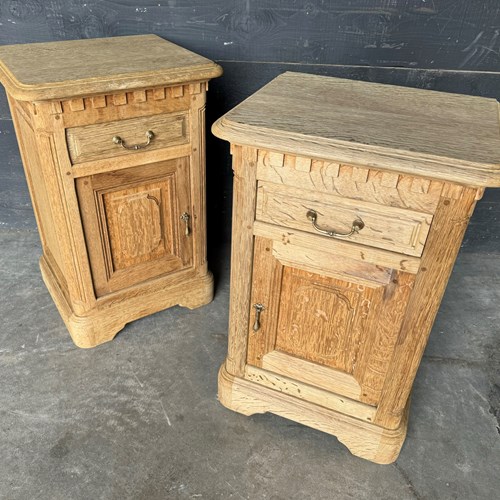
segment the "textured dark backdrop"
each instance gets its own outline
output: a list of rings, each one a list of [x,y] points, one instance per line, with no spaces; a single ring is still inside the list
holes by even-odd
[[[5,44],[150,33],[154,33],[219,62],[224,68],[225,76],[212,82],[208,98],[208,124],[282,71],[292,70],[500,98],[500,2],[496,0],[277,0],[148,1],[120,0],[0,0],[0,44]],[[35,227],[19,161],[7,104],[3,92],[0,96],[0,196],[0,227]],[[228,237],[230,222],[231,173],[227,144],[209,137],[207,155],[210,244],[215,245]],[[500,196],[499,190],[489,190],[473,222],[482,225],[481,211],[488,215],[483,228],[486,232],[494,211],[497,215]],[[490,245],[498,244],[498,235],[470,231],[471,236]]]

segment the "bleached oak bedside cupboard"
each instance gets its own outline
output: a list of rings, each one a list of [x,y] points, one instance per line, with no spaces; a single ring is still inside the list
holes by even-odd
[[[76,345],[83,347],[92,347],[112,339],[127,322],[177,304],[192,308],[208,303],[213,295],[213,281],[206,262],[204,117],[207,81],[223,72],[217,64],[154,35],[135,36],[7,46],[0,47],[0,79],[6,88],[43,248],[40,264],[44,280]]]
[[[429,334],[470,217],[486,186],[500,186],[500,135],[498,105],[495,100],[295,73],[284,73],[213,124],[214,134],[232,143],[234,187],[229,344],[227,358],[219,373],[219,399],[226,407],[245,414],[272,412],[334,435],[356,455],[378,463],[391,463],[397,458],[406,434],[410,392]]]

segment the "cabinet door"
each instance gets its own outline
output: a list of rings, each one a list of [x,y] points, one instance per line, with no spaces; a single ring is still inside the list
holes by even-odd
[[[181,215],[190,213],[189,158],[178,159],[81,178],[77,180],[77,189],[96,295],[100,296],[152,278],[174,272],[192,266],[193,249],[190,219]]]
[[[377,404],[414,280],[415,275],[345,258],[313,249],[295,247],[256,236],[255,241],[250,322],[247,360],[249,364],[294,380],[372,405]]]

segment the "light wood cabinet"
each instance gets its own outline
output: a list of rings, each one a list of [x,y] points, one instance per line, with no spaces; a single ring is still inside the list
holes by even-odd
[[[406,435],[411,388],[436,314],[464,234],[475,205],[486,186],[500,186],[500,142],[497,102],[492,100],[286,72],[213,124],[214,134],[231,142],[234,176],[233,229],[228,357],[219,373],[219,400],[229,408],[247,415],[269,411],[335,435],[353,454],[382,464],[396,460]]]
[[[221,68],[213,62],[152,35],[0,47],[0,79],[6,88],[37,221],[43,250],[40,262],[43,277],[75,343],[81,347],[92,347],[111,339],[127,322],[177,304],[192,308],[205,304],[212,299],[213,281],[206,262],[204,113],[208,79],[221,75]]]

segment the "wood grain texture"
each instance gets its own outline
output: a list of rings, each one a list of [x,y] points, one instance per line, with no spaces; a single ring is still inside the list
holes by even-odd
[[[292,357],[306,360],[351,374],[356,364],[362,336],[368,336],[370,329],[368,325],[372,317],[377,298],[382,293],[382,287],[371,288],[330,278],[287,266],[284,270],[281,292],[282,299],[277,330],[275,349]]]
[[[412,294],[409,298],[407,308],[398,338],[394,348],[387,378],[383,387],[375,422],[388,428],[396,428],[403,417],[404,410],[436,315],[457,255],[459,251],[461,242],[476,203],[477,188],[464,188],[459,198],[452,198],[444,195],[438,205],[422,260],[420,273],[416,276]]]
[[[310,239],[311,247],[302,247],[256,236],[254,247],[250,319],[248,326],[247,366],[255,366],[371,405],[377,405],[400,329],[415,275],[375,266],[371,269],[363,260],[357,262],[351,258],[340,258],[330,249],[321,254],[314,246],[315,238]],[[260,313],[258,329],[253,328],[256,317],[255,304],[262,304],[265,309]]]
[[[66,145],[64,137],[64,129],[60,121],[54,120],[50,114],[36,113],[34,106],[18,106],[18,102],[8,96],[14,116],[19,108],[25,113],[29,113],[34,135],[29,147],[34,148],[26,154],[39,160],[35,162],[28,162],[24,167],[31,172],[26,177],[34,176],[42,183],[32,191],[36,199],[40,194],[40,199],[36,202],[42,215],[39,230],[41,234],[46,233],[49,237],[41,236],[41,240],[45,242],[43,253],[52,261],[56,263],[56,273],[62,280],[67,298],[70,300],[76,313],[81,314],[91,308],[94,298],[90,272],[86,255],[76,250],[85,246],[78,210],[78,204],[76,199],[73,180],[69,174],[70,164],[66,151]],[[16,136],[28,131],[16,130]]]
[[[187,143],[179,146],[171,146],[167,148],[148,150],[138,150],[132,155],[128,156],[128,161],[125,161],[123,156],[103,158],[98,157],[94,160],[71,165],[71,172],[74,178],[86,177],[111,171],[118,171],[129,168],[133,165],[139,166],[142,165],[148,165],[156,163],[184,157],[191,155],[193,150],[191,143]]]
[[[312,210],[317,213],[317,224],[321,229],[348,234],[354,221],[360,219],[365,224],[359,232],[346,237],[338,236],[334,238],[414,256],[420,256],[425,243],[432,217],[424,213],[373,204],[361,201],[353,201],[347,198],[331,197],[312,191],[267,183],[259,181],[257,196],[256,220],[274,224],[315,234],[317,231],[306,215]]]
[[[56,277],[46,257],[42,256],[40,260],[40,266],[43,279],[68,330],[75,345],[81,348],[92,348],[112,340],[117,333],[128,323],[135,320],[173,306],[178,305],[192,309],[205,305],[213,299],[213,275],[206,270],[199,270],[197,274],[190,270],[186,272],[182,271],[173,279],[171,277],[161,278],[132,287],[124,292],[108,296],[103,300],[99,300],[92,309],[81,315],[75,313],[62,288],[61,280]]]
[[[270,360],[265,363],[270,369],[264,370],[247,364],[245,371],[245,379],[267,387],[319,405],[369,422],[373,420],[376,411],[375,407],[361,403],[344,396],[340,396],[333,391],[334,385],[342,387],[342,394],[345,394],[347,384],[339,385],[340,380],[335,380],[326,390],[304,383],[304,377],[300,376],[300,381],[298,381],[297,371],[288,370],[292,374],[292,378],[279,374],[276,363],[272,364]],[[313,380],[326,380],[316,375]],[[265,357],[270,358],[271,354]],[[319,368],[314,366],[316,370]],[[351,384],[355,388],[355,384]]]
[[[89,161],[111,157],[118,157],[137,153],[135,149],[126,149],[119,144],[113,143],[113,137],[117,136],[121,138],[126,146],[131,147],[135,145],[144,145],[147,141],[146,132],[151,131],[154,135],[149,145],[144,148],[148,150],[161,149],[189,143],[189,130],[188,117],[185,113],[175,114],[171,113],[167,115],[158,115],[147,117],[143,117],[72,128],[67,128],[66,133],[70,157],[73,164],[83,163]]]
[[[190,123],[191,128],[189,133],[193,144],[190,153],[190,183],[192,187],[190,200],[191,204],[190,210],[192,215],[191,222],[193,232],[198,235],[194,242],[193,253],[193,260],[196,267],[201,267],[206,266],[207,256],[207,231],[206,208],[206,184],[205,161],[206,150],[205,121],[205,113],[206,91],[207,85],[200,87],[200,92],[190,96],[192,109]]]
[[[229,310],[229,328],[231,332],[226,363],[227,370],[234,375],[243,376],[247,355],[247,338],[250,309],[250,298],[252,277],[253,237],[251,230],[255,215],[257,150],[246,147],[234,147],[233,152],[234,178],[233,219],[232,223],[233,233],[231,252],[231,279],[230,283],[232,294]]]
[[[384,288],[382,299],[375,307],[377,319],[369,335],[365,337],[359,350],[356,364],[353,371],[353,375],[362,387],[361,402],[377,405],[381,400],[381,392],[392,367],[392,358],[394,350],[407,309],[408,302],[414,287],[415,275],[404,272],[393,270],[391,280]],[[403,371],[404,364],[398,368]]]
[[[497,102],[493,100],[433,92],[289,72],[277,78],[216,122],[211,128],[216,136],[241,144],[250,144],[285,152],[363,165],[430,178],[480,186],[500,186],[500,140]]]
[[[158,88],[149,88],[135,92],[123,92],[119,95],[123,96],[127,104],[126,106],[114,104],[117,94],[100,94],[95,96],[82,98],[85,106],[84,110],[73,111],[68,100],[56,100],[48,101],[52,107],[52,114],[60,114],[59,119],[63,120],[66,128],[80,127],[97,124],[130,119],[130,117],[150,117],[154,115],[187,112],[191,106],[191,94],[187,92],[180,97],[176,97],[160,100],[154,100],[154,93]],[[35,108],[46,106],[45,101],[39,101],[34,104]],[[165,90],[171,91],[178,88],[183,89],[182,85],[169,87]]]
[[[365,142],[375,128],[369,114],[405,117],[419,142],[423,136],[410,118],[416,110],[404,108],[402,99],[389,107],[378,86],[343,84],[361,90],[354,100],[336,103],[330,123],[326,114],[310,113],[304,94],[310,99],[329,99],[329,95],[303,84],[301,93],[283,84],[266,106],[262,100],[250,98],[241,106],[248,121],[240,123],[242,135],[228,135],[236,144],[251,144],[258,170],[251,183],[235,185],[235,200],[251,199],[254,213],[247,215],[248,225],[238,224],[238,243],[254,234],[251,292],[247,292],[247,282],[232,281],[231,300],[236,293],[246,317],[248,345],[241,338],[243,327],[238,330],[238,345],[234,343],[231,324],[228,344],[248,360],[241,375],[234,375],[223,365],[219,377],[219,396],[223,405],[246,414],[270,411],[336,435],[354,453],[359,453],[351,435],[363,435],[364,445],[371,447],[372,437],[349,420],[345,430],[333,425],[338,415],[329,414],[331,427],[318,415],[318,409],[338,412],[343,418],[367,419],[366,408],[371,406],[373,429],[391,434],[406,426],[410,391],[435,316],[472,210],[484,187],[476,185],[480,171],[461,165],[460,183],[444,157],[435,156],[436,168],[425,177],[418,166],[407,171],[404,160],[394,154],[393,137],[387,135],[398,122],[379,124],[375,134],[386,134],[387,143],[369,151]],[[427,118],[429,128],[445,130],[443,119],[463,125],[458,135],[466,133],[479,117],[479,107],[491,112],[490,102],[463,100],[431,94],[415,120]],[[321,132],[330,126],[342,128],[346,123],[360,128],[348,148],[363,152],[352,162],[331,150],[329,155]],[[373,240],[364,242],[359,234],[345,239],[318,234],[305,215],[313,209],[322,217],[320,227],[346,232],[354,217],[372,218]],[[389,443],[384,461],[396,460],[405,433],[397,444]],[[498,130],[497,106],[494,102],[495,118],[490,120],[489,140]],[[424,148],[447,148],[446,142],[437,137]],[[383,168],[377,168],[380,153],[393,159]],[[496,170],[486,167],[490,183],[499,181]],[[307,132],[294,135],[294,127],[300,127],[311,124]],[[244,162],[236,155],[234,170],[240,172]],[[472,124],[466,124],[470,109],[476,102],[480,104],[471,114]],[[349,407],[341,407],[339,398],[353,400]],[[353,123],[344,111],[352,102]],[[376,461],[381,457],[362,452],[360,456]],[[276,101],[288,111],[274,113]],[[446,102],[449,106],[442,115],[440,105]],[[286,75],[277,81],[302,77]],[[243,148],[232,143],[233,152]],[[337,217],[342,223],[338,229],[335,224]],[[248,300],[246,309],[241,304],[241,300]],[[343,210],[349,214],[342,222]],[[262,134],[254,135],[256,127]]]
[[[276,331],[280,301],[279,293],[273,293],[276,289],[280,290],[282,283],[283,267],[273,254],[273,241],[267,238],[258,237],[254,238],[254,247],[252,267],[251,297],[250,295],[251,313],[247,328],[248,339],[247,346],[247,356],[246,363],[262,368],[264,354],[273,350],[276,339]],[[254,331],[253,326],[256,310],[254,304],[263,303],[265,308],[260,315],[260,327],[258,331]]]
[[[326,408],[321,405],[295,397],[283,391],[269,388],[245,379],[233,376],[222,366],[219,372],[218,383],[218,399],[225,407],[243,414],[248,415],[259,413],[271,412],[286,418],[336,436],[340,442],[346,446],[352,454],[379,464],[386,464],[394,462],[398,456],[406,435],[407,425],[407,412],[398,429],[391,430],[383,428],[341,412]]]
[[[54,222],[50,209],[48,186],[46,182],[40,156],[37,147],[36,136],[31,114],[26,113],[22,107],[17,106],[15,100],[9,99],[11,107],[11,111],[18,139],[19,147],[25,174],[38,228],[42,246],[45,252],[49,251],[54,265],[60,269],[63,267],[61,254],[59,249],[58,240],[57,227]]]
[[[296,357],[291,357],[283,352],[276,350],[263,355],[262,368],[274,373],[289,377],[290,379],[301,381],[312,386],[321,388],[335,394],[356,400],[360,400],[361,388],[359,384],[353,376],[340,370],[330,369],[319,364]]]
[[[207,82],[195,80],[175,87],[183,89],[177,98],[164,85],[156,87],[154,76],[147,80],[144,72],[141,87],[122,88],[120,92],[90,95],[60,95],[57,100],[20,101],[9,95],[32,197],[38,221],[43,251],[41,266],[45,282],[76,344],[82,347],[92,347],[109,340],[128,322],[173,305],[180,305],[190,308],[198,307],[210,301],[213,293],[213,281],[206,264],[206,223],[204,214],[205,162],[204,115]],[[122,134],[127,142],[135,139],[134,133],[143,127],[157,129],[156,147],[148,152],[109,150],[103,141],[107,134]],[[63,43],[32,49],[45,51],[59,64],[78,53]],[[115,60],[120,61],[119,44],[104,45],[115,48]],[[90,82],[100,79],[87,68]],[[97,41],[88,43],[90,51],[102,43]],[[110,56],[109,50],[102,48],[102,57]],[[103,93],[113,90],[105,85],[100,87]],[[103,59],[96,57],[94,61],[98,68]],[[27,61],[20,56],[16,61],[21,65]],[[187,219],[180,219],[185,212]],[[72,158],[79,166],[73,166]]]
[[[420,258],[405,256],[396,253],[360,245],[350,242],[329,238],[300,231],[293,230],[257,221],[254,224],[254,235],[273,240],[272,246],[274,255],[283,257],[283,253],[279,247],[284,246],[290,246],[300,255],[301,251],[298,247],[317,251],[328,252],[338,258],[348,259],[403,271],[414,274],[418,272],[420,264]],[[330,265],[330,271],[336,266]]]
[[[336,161],[312,160],[309,172],[299,171],[295,168],[296,160],[295,155],[285,154],[279,154],[259,149],[257,178],[260,180],[302,189],[308,189],[317,193],[328,193],[335,196],[413,210],[432,214],[436,208],[443,185],[441,181],[431,181],[425,193],[411,188],[422,179],[411,176],[342,164]],[[272,158],[277,156],[281,158],[281,163],[277,162]],[[279,168],[286,164],[288,168]]]
[[[58,17],[48,17],[43,10],[38,16],[16,17],[6,8],[0,11],[0,20],[3,24],[0,34],[0,44],[48,41],[65,38],[81,38],[130,34],[142,25],[142,32],[151,31],[196,51],[203,56],[213,58],[216,50],[222,51],[219,58],[224,66],[224,76],[211,82],[210,104],[207,110],[207,123],[211,123],[273,78],[286,71],[295,71],[368,81],[481,96],[499,98],[500,75],[495,72],[498,64],[491,66],[492,72],[470,71],[473,66],[466,66],[461,70],[441,71],[439,64],[404,67],[383,67],[384,60],[367,59],[368,66],[359,66],[359,34],[346,34],[351,40],[343,57],[336,50],[332,53],[328,44],[305,64],[286,63],[300,47],[288,45],[285,51],[280,51],[277,45],[262,45],[260,36],[252,41],[251,50],[258,50],[257,54],[248,58],[251,62],[228,61],[226,54],[234,49],[234,45],[221,45],[221,39],[209,39],[214,25],[207,26],[205,34],[197,23],[172,26],[167,17],[175,13],[188,19],[196,15],[177,2],[176,8],[171,9],[165,4],[158,8],[154,28],[141,22],[144,14],[135,12],[135,7],[115,3],[109,6],[109,15],[104,15],[102,10],[105,0],[96,5],[83,8],[81,0],[44,4],[45,9],[50,9]],[[230,239],[230,224],[219,225],[221,218],[230,217],[230,204],[232,197],[232,178],[231,161],[228,149],[223,143],[208,136],[208,165],[214,165],[209,178],[209,196],[208,217],[211,239],[216,244]],[[415,30],[415,63],[427,49],[428,62],[436,58],[432,43],[427,44],[434,33],[425,31],[424,17],[412,13]],[[470,26],[466,23],[461,30],[461,49],[453,42],[452,51],[443,60],[449,68],[458,68],[449,61],[467,54],[462,52],[481,30],[471,36],[467,33]],[[6,216],[13,223],[22,225],[28,222],[16,208],[20,196],[14,196],[17,187],[14,183],[6,202],[9,206]],[[0,88],[0,117],[9,121],[0,122],[1,128],[10,130],[10,117],[7,101],[2,99],[4,92]],[[322,18],[317,16],[312,23],[297,25],[297,37],[316,30]],[[367,24],[366,37],[377,36],[377,25]],[[324,51],[342,59],[338,65],[323,57]],[[258,62],[268,50],[274,63]],[[467,17],[474,18],[480,9],[468,8]],[[485,11],[492,15],[492,0],[483,4]],[[458,9],[457,4],[465,0],[459,0],[447,12],[452,16]],[[185,34],[177,39],[171,34],[178,29]],[[399,57],[402,49],[386,49]],[[325,27],[324,36],[328,39],[332,26]],[[123,19],[128,19],[127,32],[123,32]],[[498,199],[500,191],[491,191],[490,195]],[[421,27],[426,34],[424,38],[418,39]],[[202,4],[196,0],[197,13]],[[160,23],[168,23],[163,32]],[[498,57],[489,51],[486,57]],[[370,48],[368,52],[376,52],[378,48]],[[213,13],[211,4],[205,7]],[[300,12],[302,6],[293,4]],[[7,152],[16,153],[10,146]],[[352,52],[353,43],[358,48]],[[225,0],[222,5],[230,8]],[[9,168],[4,164],[3,172]]]
[[[187,157],[173,160],[80,178],[76,183],[81,214],[93,276],[94,290],[98,297],[160,275],[170,274],[193,265],[193,247],[198,233],[186,235],[183,221],[179,218],[183,212],[191,213],[189,163]]]
[[[35,44],[21,44],[0,47],[0,80],[12,96],[19,100],[36,100],[57,99],[80,96],[86,96],[118,90],[128,90],[194,81],[204,81],[222,74],[220,66],[205,58],[154,35],[137,35],[129,37],[104,38],[88,40],[76,40]],[[73,100],[72,111],[82,110],[85,103],[81,100]],[[114,104],[126,104],[126,97],[122,94]]]
[[[331,249],[325,251],[314,248],[303,247],[286,244],[288,245],[273,244],[273,256],[283,265],[326,277],[350,282],[357,285],[361,288],[365,287],[376,288],[387,284],[391,279],[391,269],[383,267],[379,264],[373,264],[352,258],[351,256],[345,257],[336,255]]]

